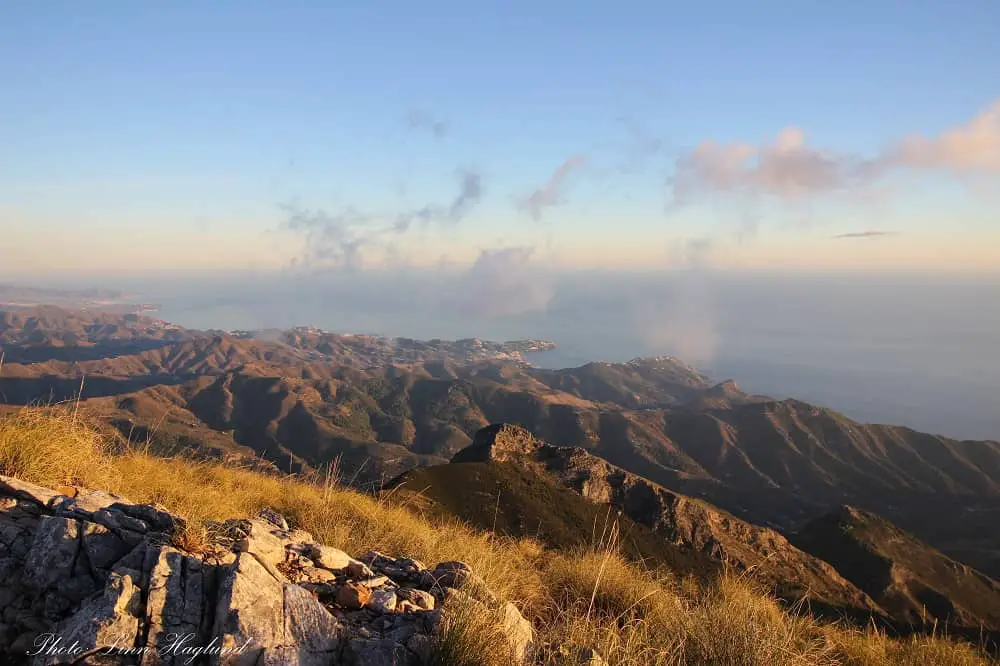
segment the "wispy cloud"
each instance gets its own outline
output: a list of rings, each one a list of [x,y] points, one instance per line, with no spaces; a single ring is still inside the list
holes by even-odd
[[[409,129],[414,130],[426,131],[430,133],[437,139],[442,139],[448,134],[450,127],[446,121],[436,118],[426,111],[420,110],[411,110],[406,117],[406,122]]]
[[[304,248],[302,255],[292,263],[306,266],[315,265],[330,266],[352,270],[361,267],[361,252],[363,247],[372,243],[374,239],[370,233],[369,227],[375,218],[353,208],[348,208],[338,213],[330,214],[325,211],[303,209],[293,203],[281,206],[287,215],[282,228],[303,236]]]
[[[560,203],[560,196],[566,180],[574,170],[578,169],[588,161],[584,155],[577,155],[567,159],[554,171],[546,183],[541,187],[537,189],[521,201],[518,206],[520,210],[528,212],[534,220],[539,221],[544,210]]]
[[[849,232],[832,236],[833,239],[870,239],[881,238],[898,235],[899,232],[894,231],[876,230],[867,230],[869,231]]]
[[[460,169],[457,173],[459,184],[459,190],[454,199],[447,205],[429,204],[415,210],[401,212],[396,215],[392,226],[395,232],[406,232],[414,222],[425,224],[445,222],[457,223],[467,216],[481,199],[484,193],[483,177],[479,172],[472,169]]]
[[[349,206],[336,213],[329,213],[324,210],[308,210],[293,204],[281,205],[286,217],[280,229],[299,235],[303,243],[301,255],[292,263],[302,266],[354,269],[362,267],[364,251],[390,259],[400,254],[397,239],[408,232],[415,222],[426,226],[433,224],[456,224],[465,218],[482,198],[484,191],[483,176],[473,169],[461,169],[456,172],[458,183],[458,192],[449,204],[428,204],[416,209],[387,214],[377,214],[363,211],[354,206]]]

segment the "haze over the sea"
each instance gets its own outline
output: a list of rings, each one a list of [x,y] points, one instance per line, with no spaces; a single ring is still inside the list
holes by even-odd
[[[637,356],[670,354],[695,365],[717,380],[735,378],[744,390],[780,397],[793,397],[833,408],[861,421],[896,424],[959,438],[1000,440],[1000,355],[996,350],[1000,319],[1000,276],[960,274],[930,277],[912,274],[784,273],[702,271],[624,273],[620,272],[537,273],[533,290],[478,290],[476,299],[463,296],[463,276],[446,273],[363,273],[351,275],[220,274],[183,278],[91,277],[103,286],[128,288],[164,307],[153,315],[191,328],[252,329],[309,325],[334,331],[420,338],[549,339],[558,343],[558,350],[535,355],[530,361],[545,367],[572,367],[596,360],[623,361]]]

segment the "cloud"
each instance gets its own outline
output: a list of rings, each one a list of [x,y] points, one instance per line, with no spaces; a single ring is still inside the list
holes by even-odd
[[[745,142],[720,143],[713,141],[704,141],[677,159],[671,185],[673,207],[688,205],[699,199],[716,195],[754,197],[768,196],[787,201],[800,200],[821,195],[854,192],[863,199],[875,192],[878,181],[898,170],[942,171],[963,175],[1000,173],[1000,99],[986,110],[962,125],[946,130],[934,137],[912,135],[892,143],[889,148],[867,158],[808,145],[804,130],[793,126],[785,127],[772,141],[757,145]]]
[[[939,136],[929,138],[921,135],[913,135],[903,138],[890,152],[888,158],[894,164],[914,169],[952,171],[960,174],[979,173],[1000,173],[1000,100],[996,100],[992,106],[963,125],[944,131]]]
[[[839,234],[832,237],[834,239],[865,239],[880,238],[897,235],[899,232],[880,230],[868,230],[870,231],[851,232]]]
[[[495,249],[482,250],[475,261],[462,275],[457,284],[459,290],[457,306],[462,313],[475,316],[492,317],[504,316],[546,309],[554,294],[551,276],[533,261],[534,248],[525,246],[511,246]]]
[[[449,131],[450,127],[446,121],[435,118],[430,114],[421,110],[411,110],[406,117],[407,126],[412,130],[417,130],[428,131],[437,139],[441,139],[445,137]]]
[[[282,226],[287,230],[302,235],[304,243],[304,250],[300,258],[293,260],[293,264],[305,266],[322,265],[350,269],[361,268],[361,252],[363,247],[372,243],[373,239],[368,228],[374,218],[353,208],[349,208],[332,215],[322,210],[314,210],[303,209],[294,204],[282,205],[287,217]]]
[[[303,252],[291,262],[300,267],[329,267],[355,269],[362,267],[363,251],[367,249],[374,255],[381,255],[387,262],[396,263],[400,260],[401,252],[394,239],[409,231],[414,221],[424,225],[458,223],[468,215],[482,198],[484,191],[483,178],[476,170],[462,168],[456,172],[458,183],[458,192],[449,204],[427,204],[418,209],[385,215],[366,212],[350,206],[335,214],[321,210],[308,210],[293,204],[280,205],[286,216],[280,228],[302,236]]]
[[[566,160],[554,171],[544,186],[537,189],[518,204],[520,210],[529,212],[534,220],[539,221],[544,209],[558,204],[561,191],[565,181],[572,172],[586,163],[587,159],[584,155],[577,155]]]
[[[878,162],[808,146],[804,132],[798,127],[786,127],[770,142],[759,146],[742,142],[721,144],[713,141],[703,142],[677,160],[672,185],[674,205],[686,205],[700,196],[718,193],[757,196],[763,195],[791,199],[858,188],[869,182],[881,170]]]
[[[445,222],[456,223],[465,218],[482,198],[484,191],[482,175],[473,169],[462,169],[457,172],[459,184],[459,190],[454,199],[447,205],[428,204],[416,210],[401,212],[396,215],[392,227],[395,232],[400,233],[408,231],[413,222],[419,222],[425,224]]]

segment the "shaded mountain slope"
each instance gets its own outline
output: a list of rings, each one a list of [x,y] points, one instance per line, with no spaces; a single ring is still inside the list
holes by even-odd
[[[954,561],[877,515],[844,505],[836,511],[809,523],[792,540],[799,547],[831,563],[846,578],[865,591],[893,616],[910,623],[982,628],[1000,632],[1000,583],[967,566]]]
[[[406,502],[434,515],[457,517],[478,528],[509,536],[536,538],[552,548],[566,549],[610,543],[613,525],[617,524],[618,535],[615,540],[625,554],[649,567],[665,567],[678,576],[689,575],[705,578],[720,572],[720,562],[703,553],[675,545],[611,507],[602,507],[544,476],[513,463],[473,463],[443,464],[411,470],[391,481],[383,488],[406,496]]]
[[[701,553],[753,576],[781,597],[788,599],[807,599],[816,609],[880,614],[880,609],[867,595],[842,577],[827,563],[800,550],[776,531],[750,524],[704,502],[672,492],[648,480],[620,469],[580,448],[550,446],[540,441],[523,428],[508,424],[494,424],[478,432],[473,443],[454,457],[452,463],[489,462],[515,464],[557,480],[590,501],[619,508],[632,520],[648,527],[670,543],[690,551]]]

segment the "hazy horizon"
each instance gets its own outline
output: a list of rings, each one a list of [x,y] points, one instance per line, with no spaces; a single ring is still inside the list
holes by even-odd
[[[545,367],[571,367],[597,360],[624,361],[639,356],[670,354],[694,365],[716,380],[735,379],[744,390],[780,398],[791,397],[833,408],[861,421],[901,425],[958,438],[1000,440],[1000,417],[995,396],[1000,392],[1000,355],[994,353],[1000,324],[1000,274],[929,276],[910,273],[829,273],[689,270],[668,272],[559,271],[518,274],[516,280],[501,283],[489,271],[476,275],[456,271],[418,272],[236,273],[207,282],[199,276],[169,279],[115,275],[86,282],[49,277],[36,285],[122,288],[163,306],[154,316],[191,328],[226,330],[315,326],[332,331],[416,338],[551,339],[559,345],[555,351],[532,356],[531,361]]]

